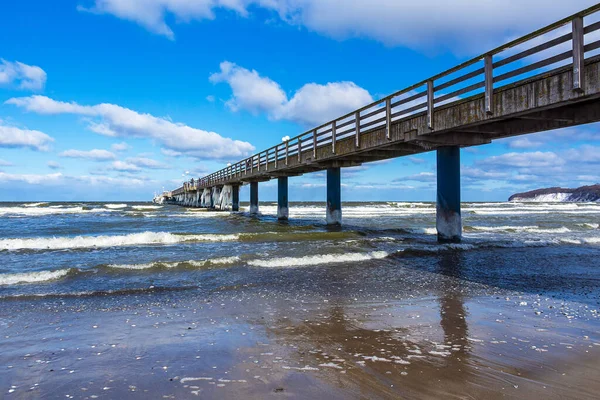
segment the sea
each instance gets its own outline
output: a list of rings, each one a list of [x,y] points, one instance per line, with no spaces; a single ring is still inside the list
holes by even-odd
[[[277,203],[261,202],[259,216],[249,216],[247,203],[240,212],[223,212],[139,202],[22,203],[0,203],[0,301],[22,298],[106,296],[157,291],[211,290],[216,287],[246,284],[262,270],[302,269],[306,271],[332,267],[357,266],[366,269],[386,266],[384,271],[415,267],[428,257],[443,254],[463,255],[460,274],[464,276],[469,270],[492,271],[486,282],[529,291],[532,287],[519,287],[519,273],[535,270],[547,279],[544,288],[552,291],[552,276],[566,270],[583,272],[581,276],[597,276],[600,265],[600,203],[462,203],[464,234],[462,244],[440,244],[436,243],[435,204],[426,202],[347,202],[343,204],[343,227],[330,229],[325,223],[325,204],[313,202],[290,203],[290,221],[282,222],[276,220]],[[470,279],[481,279],[473,273]]]

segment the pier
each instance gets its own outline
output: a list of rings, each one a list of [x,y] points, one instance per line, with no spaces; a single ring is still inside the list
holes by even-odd
[[[481,55],[452,68],[321,125],[206,176],[186,182],[181,187],[163,194],[163,201],[189,207],[199,207],[239,211],[239,186],[250,184],[250,214],[259,213],[259,182],[278,179],[278,219],[288,219],[288,178],[312,172],[326,171],[326,224],[342,224],[341,169],[370,162],[433,151],[437,151],[437,224],[438,240],[442,242],[459,242],[462,234],[460,202],[460,149],[466,147],[488,144],[494,140],[600,121],[600,42],[599,38],[600,22],[587,22],[600,17],[600,4],[587,9]]]

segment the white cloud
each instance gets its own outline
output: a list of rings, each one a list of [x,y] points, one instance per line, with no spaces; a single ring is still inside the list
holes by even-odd
[[[6,167],[13,166],[14,164],[8,161],[1,159],[0,160],[0,167]]]
[[[414,181],[423,182],[427,182],[434,181],[438,178],[436,178],[436,174],[432,172],[422,172],[420,173],[419,173],[403,177],[394,179],[391,181],[395,182]]]
[[[62,173],[49,174],[45,175],[25,174],[7,174],[0,171],[0,183],[7,182],[19,182],[38,185],[49,184],[55,183],[63,177]]]
[[[271,112],[277,109],[287,102],[287,97],[285,93],[281,88],[279,84],[266,77],[261,77],[255,69],[251,71],[228,61],[225,61],[220,64],[220,72],[212,74],[209,79],[212,83],[227,82],[233,91],[233,97],[226,103],[234,112],[243,109],[254,113],[263,112]]]
[[[305,27],[309,30],[340,40],[356,37],[373,39],[390,46],[405,46],[413,48],[440,48],[462,53],[476,50],[481,51],[498,44],[503,38],[523,34],[595,4],[595,0],[554,1],[538,0],[494,0],[475,2],[471,0],[458,0],[450,2],[439,0],[404,1],[400,0],[365,0],[359,1],[333,0],[113,0],[95,0],[93,7],[79,9],[97,13],[108,14],[137,23],[152,32],[173,39],[175,35],[165,19],[173,19],[177,22],[189,22],[195,20],[214,19],[216,9],[229,10],[245,17],[253,7],[274,12],[280,20],[291,25]]]
[[[257,71],[244,68],[227,61],[220,63],[220,72],[210,75],[210,81],[214,83],[221,82],[227,82],[232,90],[232,98],[226,103],[234,112],[243,109],[254,113],[265,112],[271,118],[277,120],[283,119],[309,125],[318,125],[333,119],[352,110],[364,106],[374,100],[368,91],[351,82],[335,82],[322,85],[314,83],[305,84],[288,100],[287,96],[278,83],[266,77],[261,77]]]
[[[66,103],[43,96],[36,95],[28,97],[14,98],[7,100],[4,104],[12,104],[32,112],[49,115],[58,114],[75,114],[91,118],[88,128],[94,132],[111,137],[133,137],[154,139],[169,149],[190,156],[217,159],[242,157],[252,152],[254,148],[250,143],[222,137],[219,134],[190,127],[181,123],[176,123],[148,114],[143,114],[117,105],[105,103],[91,106],[80,105],[74,102]]]
[[[114,161],[111,165],[111,169],[114,170],[124,172],[136,172],[141,170],[141,168],[134,164],[128,162],[118,161]]]
[[[0,86],[4,86],[15,87],[24,90],[34,90],[34,91],[43,89],[47,78],[47,74],[42,68],[25,64],[17,61],[15,62],[10,62],[0,58]]]
[[[20,129],[12,126],[0,125],[0,147],[17,148],[29,148],[34,150],[45,151],[49,150],[50,144],[54,139],[42,132],[35,130]]]
[[[411,163],[416,164],[422,164],[427,163],[427,159],[426,161],[425,159],[412,156],[407,158]]]
[[[138,167],[152,169],[170,169],[170,166],[166,164],[150,158],[144,157],[134,157],[126,159],[126,161],[131,164]]]
[[[540,147],[544,144],[544,142],[526,137],[518,137],[520,138],[511,139],[508,143],[508,147],[512,149],[528,149]]]
[[[119,142],[121,143],[116,143],[112,145],[111,146],[111,150],[118,152],[125,151],[131,148],[131,146],[125,142]]]
[[[596,146],[587,144],[574,149],[571,149],[566,152],[566,158],[570,161],[578,163],[600,163],[600,146]]]
[[[98,149],[94,149],[86,151],[71,149],[72,150],[67,150],[59,154],[60,157],[75,158],[87,159],[95,161],[106,161],[113,160],[117,157],[115,154],[106,150]]]
[[[144,27],[151,32],[174,39],[174,33],[165,21],[166,14],[171,14],[175,16],[178,22],[189,22],[193,20],[214,19],[215,17],[213,9],[217,7],[235,11],[242,15],[247,15],[246,6],[248,0],[128,0],[95,0],[93,7],[87,8],[79,5],[78,10],[102,14],[110,14],[122,19],[133,21]]]
[[[519,153],[513,152],[487,158],[484,163],[488,165],[515,167],[553,167],[561,165],[566,161],[553,152],[544,152],[538,151],[536,152],[531,152]]]
[[[54,161],[48,161],[47,165],[50,169],[54,169],[54,170],[63,168],[62,167],[58,162]]]

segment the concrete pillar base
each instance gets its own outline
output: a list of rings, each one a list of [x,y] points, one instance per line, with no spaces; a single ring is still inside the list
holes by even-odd
[[[329,225],[341,225],[342,221],[341,196],[341,171],[339,167],[335,168],[327,168],[327,195],[326,218],[326,223]]]
[[[462,237],[462,230],[460,184],[460,148],[456,146],[437,148],[437,200],[436,209],[437,211],[436,222],[438,242],[448,242],[457,243],[461,241]]]
[[[288,177],[278,177],[278,210],[277,214],[278,220],[288,220],[289,215],[288,196]]]
[[[232,200],[231,211],[234,212],[238,212],[239,210],[239,191],[240,187],[236,185],[232,185]]]
[[[254,215],[258,214],[259,210],[258,189],[258,182],[251,182],[250,185],[250,214]]]

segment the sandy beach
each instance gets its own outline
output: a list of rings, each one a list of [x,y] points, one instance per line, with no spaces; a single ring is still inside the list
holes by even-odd
[[[329,399],[456,398],[511,398],[594,399],[600,389],[599,280],[577,268],[549,280],[542,268],[525,271],[507,268],[519,252],[506,249],[505,262],[474,267],[467,252],[452,251],[439,255],[414,255],[395,260],[395,264],[409,267],[351,265],[314,268],[258,269],[241,268],[227,270],[229,285],[220,280],[224,270],[215,269],[211,288],[173,291],[151,290],[139,293],[14,299],[3,303],[0,313],[0,385],[4,399],[188,398],[325,398]],[[587,287],[579,286],[575,281],[588,281]],[[529,259],[531,266],[544,261]],[[568,253],[562,261],[569,263]]]

